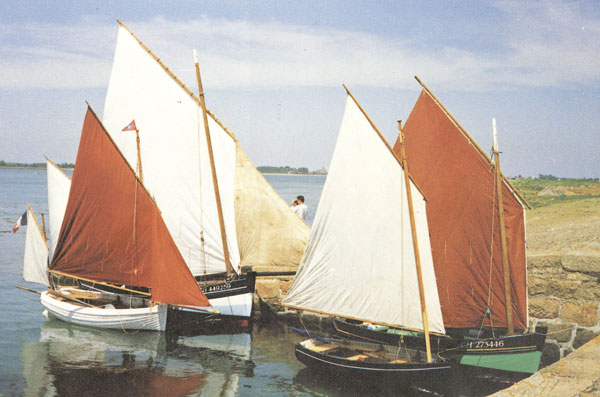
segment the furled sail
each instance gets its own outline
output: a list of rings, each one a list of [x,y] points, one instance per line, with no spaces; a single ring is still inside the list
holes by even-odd
[[[50,270],[97,281],[151,288],[152,300],[163,303],[191,306],[209,306],[208,301],[185,264],[164,223],[158,208],[93,112],[88,108],[84,123],[68,202],[55,253],[50,266]]]
[[[355,102],[348,97],[338,139],[303,259],[288,293],[283,302],[285,306],[311,311],[419,330],[423,327],[416,268],[403,170],[390,149],[376,133]],[[430,331],[440,333],[444,332],[429,243],[424,198],[414,186],[412,191]]]
[[[256,168],[238,143],[235,182],[235,208],[238,243],[242,265],[264,265],[268,266],[287,265],[296,265],[300,263],[310,230],[306,223],[291,210],[289,206],[275,191]]]
[[[165,222],[185,261],[194,275],[222,272],[226,270],[211,171],[202,117],[202,110],[190,91],[140,42],[124,26],[120,25],[112,70],[103,113],[104,124],[132,167],[137,166],[137,154],[135,133],[121,131],[133,118],[139,130],[141,159],[143,166],[144,184],[155,199],[163,215]],[[235,270],[239,264],[239,251],[237,244],[234,208],[234,181],[236,158],[236,141],[213,120],[209,118],[209,126],[213,148],[231,264]]]
[[[489,159],[427,90],[423,89],[404,127],[406,151],[410,162],[411,175],[427,197],[427,214],[434,263],[445,326],[451,328],[490,326],[506,327],[506,317],[500,237],[494,168]],[[527,302],[524,207],[505,179],[502,188],[509,257],[514,327],[527,329]],[[399,147],[397,143],[394,149],[399,154]]]
[[[49,221],[49,231],[50,251],[49,256],[50,260],[55,249],[67,204],[71,182],[70,178],[64,173],[65,172],[47,157],[47,164],[48,205]]]
[[[28,204],[27,217],[27,227],[25,245],[23,276],[23,280],[41,284],[48,286],[49,285],[47,273],[48,263],[48,245],[31,207]]]

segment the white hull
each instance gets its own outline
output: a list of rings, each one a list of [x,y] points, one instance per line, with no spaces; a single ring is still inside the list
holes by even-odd
[[[146,308],[124,309],[119,309],[86,307],[59,300],[50,295],[46,291],[41,294],[40,300],[43,306],[47,309],[49,313],[66,322],[86,326],[109,329],[132,330],[145,330],[164,331],[166,327],[167,311],[167,305],[162,304]]]
[[[209,299],[210,305],[215,309],[219,311],[219,315],[226,317],[240,317],[249,318],[251,317],[254,292],[249,292],[247,293],[234,295],[217,298]],[[175,307],[175,309],[183,311],[195,311],[197,310],[192,310],[181,307]]]
[[[248,319],[251,315],[253,300],[253,293],[249,292],[244,294],[236,295],[213,299],[209,299],[210,304],[215,309],[219,311],[221,315],[226,316],[247,317]]]

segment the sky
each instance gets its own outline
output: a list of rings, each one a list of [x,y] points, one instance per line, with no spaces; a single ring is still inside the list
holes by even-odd
[[[346,94],[342,84],[347,86],[391,144],[397,138],[397,120],[406,120],[420,92],[415,74],[421,79],[485,151],[491,149],[493,116],[497,121],[503,172],[508,175],[600,178],[600,1],[535,1],[318,1],[157,1],[72,0],[56,1],[0,1],[0,159],[9,162],[44,162],[44,154],[57,163],[74,162],[87,102],[102,115],[120,19],[192,90],[196,87],[192,50],[198,50],[207,105],[236,136],[255,165],[328,168],[344,110]]]

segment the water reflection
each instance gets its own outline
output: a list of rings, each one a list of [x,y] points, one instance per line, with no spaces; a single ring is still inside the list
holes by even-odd
[[[251,359],[251,334],[180,336],[153,332],[125,333],[117,331],[86,328],[57,321],[48,321],[43,324],[39,342],[23,343],[21,353],[26,383],[25,395],[109,395],[117,393],[123,395],[237,395],[240,376],[252,376],[254,365]]]

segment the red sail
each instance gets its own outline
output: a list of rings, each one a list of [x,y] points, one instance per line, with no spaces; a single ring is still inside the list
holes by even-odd
[[[67,206],[56,250],[50,268],[73,276],[122,285],[150,288],[154,301],[178,305],[203,306],[210,305],[191,274],[170,235],[155,203],[138,179],[92,110],[88,108],[84,123]]]
[[[422,190],[427,201],[427,215],[435,270],[444,323],[447,328],[458,328],[484,326],[506,327],[506,316],[501,246],[494,167],[451,119],[427,91],[423,90],[404,127],[406,150],[410,174]],[[502,189],[510,270],[514,327],[527,329],[527,302],[524,207],[504,182]],[[400,149],[397,141],[394,150],[398,154]],[[488,306],[492,315],[485,317]]]

